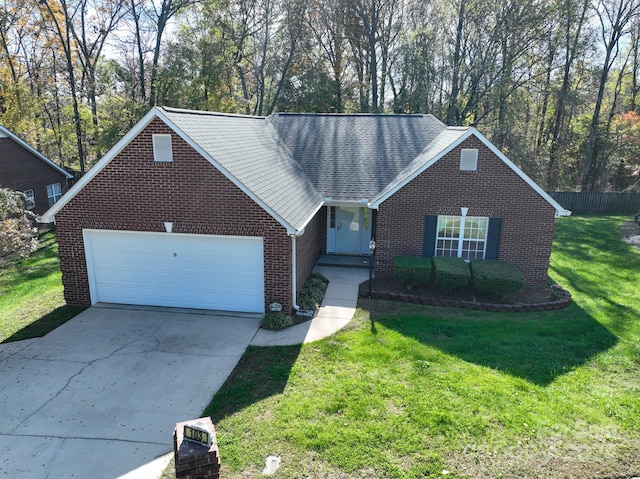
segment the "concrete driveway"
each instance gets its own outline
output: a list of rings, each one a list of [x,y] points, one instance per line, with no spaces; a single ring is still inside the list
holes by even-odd
[[[0,476],[38,478],[157,478],[173,450],[172,435],[175,423],[198,417],[232,370],[258,330],[260,318],[256,315],[232,316],[164,309],[124,308],[111,305],[96,305],[42,338],[0,346]]]

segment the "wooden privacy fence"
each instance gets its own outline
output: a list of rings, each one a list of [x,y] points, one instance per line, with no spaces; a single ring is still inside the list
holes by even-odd
[[[640,193],[590,192],[550,192],[549,194],[566,209],[571,210],[573,214],[598,214],[621,215],[632,215],[640,212]]]

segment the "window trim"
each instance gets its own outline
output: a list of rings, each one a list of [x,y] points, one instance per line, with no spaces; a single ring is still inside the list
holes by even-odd
[[[62,194],[62,189],[60,183],[55,183],[47,185],[47,196],[50,207],[61,198]]]
[[[438,215],[435,234],[435,239],[434,256],[463,258],[467,261],[477,259],[486,259],[487,250],[490,218],[486,217],[476,216]],[[473,220],[480,220],[484,221],[484,233],[479,237],[465,237],[468,229],[467,224]],[[454,226],[451,232],[453,236],[440,235],[441,230],[446,230],[448,227],[441,223],[445,221],[459,221],[458,226]],[[469,243],[476,243],[476,248],[471,249]],[[444,255],[444,252],[455,253],[455,254]],[[482,243],[481,251],[477,246]],[[448,242],[451,242],[448,247],[444,247]],[[465,243],[469,244],[465,249]],[[479,227],[477,231],[482,231]]]
[[[35,193],[33,189],[28,189],[24,191],[23,192],[23,193],[25,197],[25,207],[30,210],[35,208],[36,206]]]

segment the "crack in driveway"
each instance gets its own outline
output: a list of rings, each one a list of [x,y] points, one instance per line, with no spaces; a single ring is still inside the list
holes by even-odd
[[[96,479],[119,477],[145,467],[171,449],[175,424],[199,416],[238,361],[259,327],[259,318],[253,318],[139,309],[92,307],[44,337],[0,359],[5,374],[0,377],[0,394],[5,405],[0,422],[0,447],[12,452],[0,462],[0,471],[12,476],[45,479],[49,477],[91,477]],[[116,456],[118,461],[104,460]]]

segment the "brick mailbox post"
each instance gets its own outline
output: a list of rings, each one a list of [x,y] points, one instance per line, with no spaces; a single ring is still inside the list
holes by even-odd
[[[176,479],[220,479],[220,461],[217,442],[214,427],[210,418],[206,417],[184,422],[177,423],[174,432],[174,450]]]

